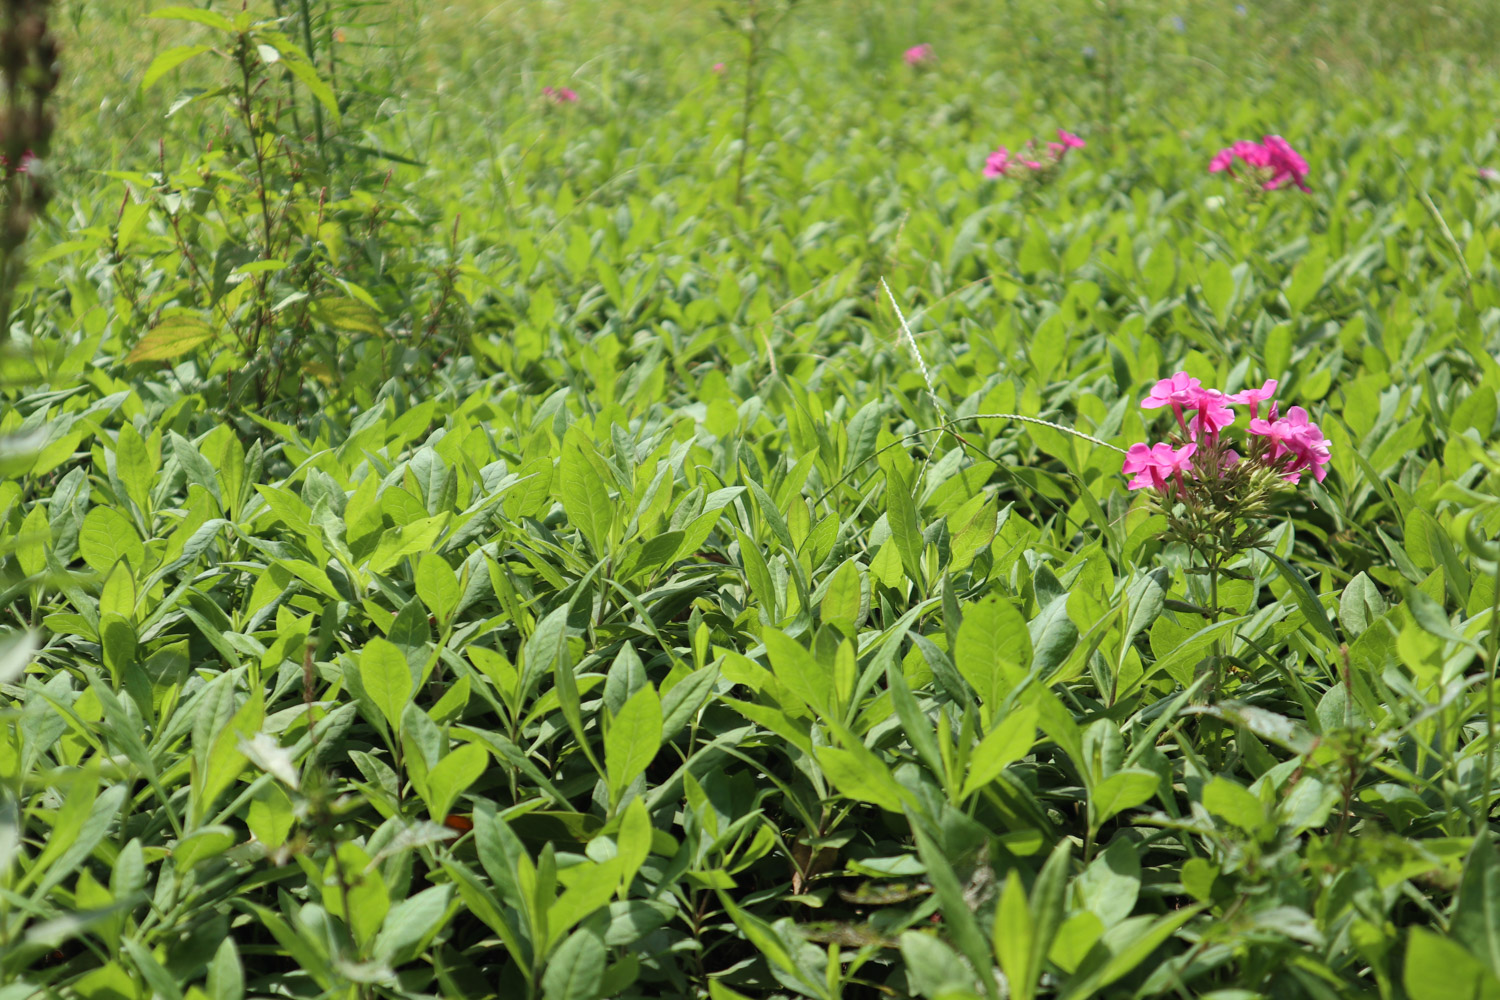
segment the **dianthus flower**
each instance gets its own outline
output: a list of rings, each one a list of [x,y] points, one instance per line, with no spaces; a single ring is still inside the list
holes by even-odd
[[[903,54],[903,59],[909,67],[918,68],[930,62],[935,54],[930,44],[923,43],[908,48]]]
[[[554,88],[550,86],[543,86],[542,91],[543,96],[558,104],[576,103],[579,99],[578,93],[569,88]]]

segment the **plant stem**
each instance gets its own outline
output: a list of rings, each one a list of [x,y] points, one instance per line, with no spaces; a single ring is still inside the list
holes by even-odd
[[[737,208],[743,205],[743,188],[748,152],[748,141],[756,94],[755,74],[759,51],[759,23],[753,8],[754,0],[752,0],[752,11],[749,16],[749,28],[746,33],[747,44],[739,154],[737,164],[734,202]]]

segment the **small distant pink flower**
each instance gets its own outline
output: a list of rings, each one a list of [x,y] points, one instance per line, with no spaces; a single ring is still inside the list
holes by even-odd
[[[1002,146],[988,156],[983,171],[983,177],[990,178],[1005,176],[1009,170],[1011,157],[1007,148]]]
[[[712,67],[712,72],[719,76],[724,76],[727,71],[726,63],[722,62],[717,62]]]
[[[903,54],[903,59],[908,66],[915,68],[928,64],[934,58],[934,50],[930,44],[923,43],[908,48]]]
[[[558,104],[576,103],[579,99],[578,93],[569,88],[554,88],[550,86],[544,86],[542,90],[543,96]]]
[[[1082,148],[1086,145],[1085,141],[1073,134],[1063,129],[1058,129],[1058,137],[1062,145],[1067,148]]]
[[[1490,182],[1500,182],[1500,171],[1494,168],[1482,167],[1477,169],[1477,174],[1480,179]]]

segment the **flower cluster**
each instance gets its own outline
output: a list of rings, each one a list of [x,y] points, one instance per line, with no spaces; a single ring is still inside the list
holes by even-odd
[[[1063,129],[1057,129],[1058,141],[1046,143],[1045,152],[1038,151],[1035,140],[1030,140],[1019,154],[1012,154],[1004,145],[989,155],[983,169],[983,177],[992,179],[1000,177],[1042,180],[1049,179],[1061,165],[1070,149],[1081,148],[1087,144],[1081,138]]]
[[[575,103],[579,101],[579,95],[573,90],[569,88],[556,88],[549,86],[543,86],[542,91],[543,96],[554,103],[561,105]]]
[[[1321,483],[1330,459],[1329,442],[1301,406],[1291,406],[1283,417],[1272,400],[1278,384],[1274,379],[1232,395],[1202,386],[1200,381],[1183,371],[1159,381],[1141,403],[1143,409],[1170,408],[1180,429],[1179,448],[1167,443],[1131,446],[1121,471],[1130,476],[1129,489],[1153,488],[1165,496],[1185,496],[1191,481],[1224,480],[1244,461],[1291,484],[1299,483],[1305,471]],[[1231,405],[1247,405],[1250,417],[1244,457],[1222,435],[1237,420]],[[1262,418],[1261,404],[1269,404]]]
[[[1215,155],[1209,163],[1209,172],[1226,171],[1250,186],[1264,190],[1274,190],[1293,183],[1303,191],[1310,190],[1304,180],[1309,171],[1308,163],[1280,135],[1266,135],[1260,143],[1248,140],[1239,141]],[[1241,166],[1241,173],[1236,173],[1236,160]]]
[[[914,68],[921,68],[931,63],[935,57],[934,50],[930,44],[923,43],[908,48],[903,54],[903,58],[907,66]]]
[[[1142,409],[1170,409],[1177,427],[1164,443],[1132,445],[1121,467],[1131,490],[1144,490],[1166,522],[1164,539],[1183,544],[1202,556],[1210,580],[1207,614],[1218,617],[1217,583],[1220,572],[1229,573],[1234,556],[1261,546],[1269,528],[1273,499],[1288,492],[1307,473],[1322,482],[1330,459],[1330,443],[1301,406],[1292,406],[1281,416],[1273,399],[1278,386],[1275,379],[1231,395],[1205,386],[1183,371],[1158,382],[1141,402]],[[1231,441],[1237,405],[1248,408],[1248,425]]]

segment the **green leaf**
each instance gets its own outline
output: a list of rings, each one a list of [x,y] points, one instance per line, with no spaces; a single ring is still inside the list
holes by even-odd
[[[982,703],[992,709],[1008,692],[1025,679],[1032,659],[1032,645],[1026,621],[1013,605],[996,594],[965,607],[954,650],[955,667],[980,697]]]
[[[892,538],[908,577],[918,587],[924,587],[922,559],[925,546],[910,488],[895,468],[887,469],[888,479],[886,494],[886,515]]]
[[[975,976],[962,957],[935,935],[916,931],[905,931],[900,935],[899,946],[905,969],[909,988],[930,1000],[957,991],[965,989],[973,984]]]
[[[1336,648],[1339,644],[1339,639],[1328,617],[1327,611],[1319,598],[1313,591],[1299,571],[1275,553],[1268,550],[1263,550],[1265,555],[1274,562],[1289,587],[1295,600],[1309,623]]]
[[[370,305],[351,297],[324,297],[311,301],[308,305],[308,313],[312,318],[334,330],[349,333],[361,333],[382,338],[386,332],[379,315]],[[295,63],[288,62],[286,66],[290,70]]]
[[[412,696],[414,684],[412,674],[406,658],[392,642],[378,636],[370,639],[359,655],[359,669],[362,686],[380,712],[393,734],[399,733],[401,717]]]
[[[1411,1000],[1500,1000],[1500,980],[1457,942],[1418,926],[1412,928],[1408,936],[1403,975],[1403,984]]]
[[[1020,760],[1029,753],[1035,741],[1039,712],[1030,705],[1011,712],[987,734],[973,750],[969,759],[969,768],[960,797],[965,799],[982,789],[1001,774],[1005,768]]]
[[[892,812],[901,812],[903,805],[902,790],[890,773],[867,749],[863,751],[822,746],[816,748],[817,760],[825,776],[841,794],[849,798],[875,805]]]
[[[336,123],[342,118],[337,99],[331,87],[319,75],[313,66],[300,57],[289,57],[282,60],[281,65],[299,80],[330,115]]]
[[[244,1000],[244,971],[233,937],[226,936],[221,942],[208,966],[206,992],[209,1000]]]
[[[411,961],[447,922],[453,912],[450,906],[453,894],[453,886],[444,884],[430,887],[404,900],[391,909],[371,948],[372,956],[385,961],[394,966]]]
[[[626,789],[654,759],[661,747],[663,731],[663,716],[661,704],[655,688],[648,683],[627,700],[611,724],[605,738],[605,768],[608,779],[611,807],[618,805]]]
[[[135,363],[172,360],[181,357],[214,340],[215,335],[211,326],[202,319],[187,315],[178,315],[165,318],[138,341],[125,358],[126,363]]]
[[[148,90],[166,74],[196,56],[206,52],[213,51],[213,47],[208,45],[176,46],[157,55],[142,76],[141,90]]]
[[[1456,905],[1449,927],[1450,934],[1472,954],[1478,957],[1492,975],[1500,976],[1500,863],[1496,856],[1497,850],[1494,835],[1486,829],[1474,841],[1465,862]]]
[[[863,608],[862,584],[859,571],[854,559],[850,558],[840,565],[827,582],[819,609],[821,619],[824,623],[833,625],[849,636],[854,636]]]
[[[1204,788],[1202,794],[1202,804],[1210,814],[1221,818],[1247,832],[1254,833],[1267,821],[1265,808],[1258,798],[1242,785],[1227,777],[1220,775],[1213,778]]]
[[[428,804],[433,821],[442,822],[459,796],[481,777],[489,764],[489,754],[481,747],[473,742],[458,747],[442,757],[427,775]]]
[[[427,552],[420,558],[415,578],[415,584],[418,596],[441,625],[445,624],[463,596],[458,579],[445,558],[433,552]]]
[[[608,956],[606,946],[597,932],[590,928],[580,928],[562,942],[549,960],[542,978],[543,1000],[595,1000],[602,985]]]
[[[181,6],[168,6],[152,11],[147,16],[153,19],[176,20],[200,24],[231,34],[235,33],[234,24],[223,15],[213,11]]]
[[[583,535],[595,557],[602,558],[607,554],[615,513],[606,484],[596,472],[594,464],[584,452],[587,443],[571,434],[563,446],[560,464],[560,485],[562,502],[569,520]]]
[[[1091,791],[1089,802],[1093,818],[1092,823],[1096,829],[1118,813],[1142,805],[1156,793],[1160,778],[1154,773],[1143,769],[1127,768],[1112,775]]]
[[[1020,1000],[1032,1000],[1035,994],[1035,983],[1041,969],[1034,966],[1036,946],[1035,926],[1017,868],[1012,868],[1007,875],[996,910],[993,928],[993,943],[996,956],[1010,986],[1011,996]]]

